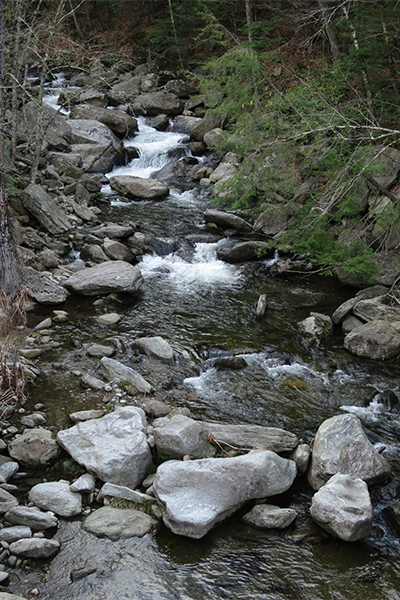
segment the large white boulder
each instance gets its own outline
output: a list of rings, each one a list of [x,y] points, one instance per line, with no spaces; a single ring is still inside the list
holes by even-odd
[[[285,459],[270,451],[252,451],[245,455],[233,458],[214,458],[189,461],[167,461],[158,468],[153,486],[155,495],[162,508],[164,522],[174,533],[198,539],[202,537],[217,524],[228,517],[249,500],[271,496],[285,492],[290,488],[296,475],[296,466],[293,461]]]
[[[311,466],[308,477],[310,485],[316,490],[323,486],[332,476],[338,473],[347,474],[363,480],[368,484],[378,483],[389,477],[391,471],[390,466],[386,459],[376,451],[374,447],[369,441],[362,427],[360,420],[355,415],[347,414],[333,417],[323,422],[318,430],[314,441]]]
[[[128,293],[133,294],[139,289],[143,282],[143,278],[140,270],[136,267],[124,261],[112,261],[102,263],[93,267],[81,270],[69,277],[64,286],[73,291],[84,295],[91,296],[112,293]]]
[[[372,530],[373,511],[367,484],[361,479],[338,473],[329,480],[313,497],[311,509],[311,515],[318,525],[333,535],[345,541],[356,541],[369,536]]]
[[[146,476],[152,460],[151,454],[144,431],[147,424],[144,412],[140,409],[132,406],[126,406],[100,418],[79,423],[71,428],[58,433],[57,439],[60,445],[80,464],[103,481],[125,486],[135,489]]]

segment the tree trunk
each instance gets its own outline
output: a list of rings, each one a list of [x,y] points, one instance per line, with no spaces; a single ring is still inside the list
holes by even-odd
[[[356,50],[359,60],[361,68],[362,77],[367,97],[368,104],[370,104],[372,97],[370,85],[366,67],[365,62],[360,55],[360,47],[358,39],[357,33],[352,20],[349,14],[348,8],[344,5],[342,8],[344,14],[350,30],[353,40],[353,44]]]
[[[324,26],[325,33],[328,39],[330,47],[330,51],[332,56],[334,60],[337,60],[339,56],[339,46],[334,26],[330,17],[327,5],[323,0],[318,0],[318,3],[321,9],[321,13]]]
[[[14,249],[9,219],[7,190],[4,157],[4,122],[3,89],[3,72],[5,41],[5,12],[7,0],[0,0],[0,292],[4,294],[7,299],[14,297],[18,292],[20,288],[20,284],[19,271]]]
[[[247,27],[248,31],[248,39],[251,44],[253,40],[251,28],[252,22],[252,13],[251,0],[245,0],[246,18]]]

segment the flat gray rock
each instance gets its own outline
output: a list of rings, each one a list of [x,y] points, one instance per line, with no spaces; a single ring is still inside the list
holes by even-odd
[[[212,223],[216,225],[220,228],[225,230],[228,229],[234,229],[238,231],[244,232],[248,232],[252,231],[252,226],[242,218],[230,213],[213,209],[207,209],[204,214],[204,219],[206,223]]]
[[[57,482],[49,482],[38,484],[31,489],[29,493],[29,500],[38,507],[46,511],[51,511],[60,516],[65,517],[70,517],[78,515],[82,512],[82,498],[80,494],[71,491],[69,482],[61,480]]]
[[[100,418],[104,415],[104,411],[95,409],[91,409],[91,410],[80,411],[73,413],[72,412],[69,416],[70,420],[75,423],[79,422],[83,422],[88,420]],[[104,383],[103,386],[101,387],[104,387]]]
[[[288,527],[295,519],[297,515],[296,511],[294,509],[286,508],[281,508],[277,506],[268,504],[261,504],[253,507],[253,509],[244,515],[242,519],[246,524],[263,529],[282,529]]]
[[[101,501],[108,497],[117,498],[121,498],[133,502],[140,504],[147,501],[151,501],[155,502],[154,498],[137,490],[133,490],[124,486],[117,485],[109,483],[105,483],[102,487],[97,497],[97,501]]]
[[[373,512],[367,484],[359,478],[354,478],[349,475],[339,473],[332,477],[314,496],[312,500],[311,515],[318,525],[331,534],[345,541],[356,541],[369,536],[372,531]]]
[[[36,531],[41,531],[58,526],[58,520],[53,513],[46,512],[46,513],[35,507],[18,506],[10,509],[5,515],[5,519],[12,524],[19,525],[25,525]]]
[[[207,435],[210,434],[219,442],[226,443],[240,448],[251,449],[273,450],[278,453],[287,453],[292,451],[297,447],[299,440],[295,434],[279,428],[265,427],[253,425],[234,425],[205,422],[200,423]]]
[[[103,481],[125,486],[135,489],[147,475],[152,459],[144,430],[147,424],[144,413],[141,409],[128,405],[100,418],[79,423],[69,429],[59,432],[57,438],[59,443],[77,462],[85,467],[87,471],[97,476]]]
[[[361,479],[370,485],[384,481],[390,476],[391,469],[387,460],[375,450],[374,446],[370,443],[362,427],[360,420],[355,415],[347,414],[333,417],[323,422],[318,430],[314,441],[311,465],[308,477],[310,485],[316,490],[320,488],[334,475],[338,473],[347,474]]]
[[[117,383],[123,381],[127,381],[133,384],[136,389],[141,393],[150,393],[153,391],[153,387],[135,370],[113,359],[104,356],[101,360],[101,364],[104,377],[109,381],[113,381]]]
[[[23,205],[39,222],[44,228],[52,234],[61,234],[69,231],[72,227],[71,223],[64,212],[44,189],[39,185],[31,183],[24,191],[21,198]]]
[[[159,522],[152,517],[136,509],[121,509],[105,506],[90,514],[83,523],[84,530],[98,537],[106,537],[112,540],[134,536],[141,537],[153,531],[159,527]]]
[[[96,357],[103,357],[105,356],[110,358],[114,355],[116,351],[114,347],[106,346],[99,344],[93,344],[87,348],[87,351],[88,355]]]
[[[29,431],[25,431],[22,435],[18,437],[9,444],[9,454],[24,466],[33,466],[46,465],[59,455],[59,448],[56,442],[53,438],[51,432],[45,429],[38,429],[34,428]]]
[[[30,296],[39,303],[44,305],[59,304],[64,303],[69,295],[69,292],[63,287],[57,284],[48,274],[40,273],[31,267],[25,266],[21,266],[21,282],[27,289]]]
[[[124,261],[108,261],[90,268],[84,269],[72,275],[64,284],[67,288],[84,295],[91,296],[112,293],[127,293],[134,294],[139,289],[143,282],[142,274],[138,268]]]
[[[146,337],[138,338],[132,343],[132,347],[139,349],[139,351],[149,356],[151,356],[167,362],[172,362],[174,359],[174,352],[172,348],[168,342],[160,336],[156,336],[152,337]]]
[[[61,546],[58,541],[44,538],[32,538],[28,539],[22,539],[11,544],[10,543],[9,549],[10,553],[24,558],[49,558],[58,552]]]
[[[11,494],[7,491],[2,488],[0,488],[0,514],[3,514],[19,504],[18,500]]]
[[[110,178],[109,182],[112,189],[124,196],[131,199],[153,199],[167,196],[169,192],[169,188],[163,183],[151,178],[146,179],[132,176],[115,176]]]
[[[216,458],[187,461],[168,461],[159,466],[153,486],[155,495],[162,509],[164,523],[176,534],[198,539],[202,537],[217,524],[228,517],[249,500],[271,496],[285,492],[290,488],[296,476],[296,466],[294,462],[283,458],[270,451],[252,451],[245,455],[233,458]]]

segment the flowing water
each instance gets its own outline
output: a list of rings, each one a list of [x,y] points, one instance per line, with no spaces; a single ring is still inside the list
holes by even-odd
[[[388,388],[398,393],[399,369],[397,364],[378,364],[353,358],[342,349],[342,336],[338,334],[319,348],[309,348],[299,334],[296,324],[313,310],[329,314],[354,292],[340,287],[332,280],[320,278],[277,278],[272,273],[273,260],[231,266],[216,259],[216,247],[225,241],[211,240],[204,226],[203,211],[211,205],[201,189],[172,186],[168,198],[159,202],[123,200],[105,184],[103,217],[104,221],[141,223],[140,229],[159,238],[161,252],[145,256],[139,265],[145,281],[137,298],[111,307],[123,316],[111,334],[126,342],[140,335],[162,335],[183,356],[190,357],[194,366],[190,372],[177,372],[175,383],[182,393],[182,403],[198,418],[286,427],[310,443],[323,419],[347,411],[356,413],[363,422],[371,442],[387,446],[387,457],[399,457],[400,416],[387,411],[375,399]],[[378,490],[371,490],[376,514],[373,534],[366,540],[349,545],[325,535],[309,519],[311,491],[301,478],[285,496],[274,500],[282,506],[294,506],[300,514],[294,526],[282,532],[261,531],[243,525],[238,514],[199,541],[179,537],[164,529],[157,536],[113,542],[95,538],[80,530],[79,521],[64,524],[58,535],[63,542],[62,552],[48,565],[39,565],[13,586],[16,591],[26,590],[32,585],[38,585],[44,598],[92,600],[148,599],[221,600],[234,598],[242,600],[349,600],[393,600],[400,598],[399,538],[384,521],[381,509],[398,498],[399,476],[395,469],[393,480]],[[126,166],[117,168],[108,176],[125,174],[147,177],[178,156],[188,156],[183,134],[155,131],[141,118],[139,134],[124,143],[139,150],[139,157]],[[53,373],[39,383],[34,401],[43,400],[56,424],[66,426],[66,415],[76,408],[77,387],[62,384],[57,401],[51,402],[56,377]],[[83,341],[110,338],[96,326],[93,299],[73,298],[68,309],[79,327]],[[213,357],[234,353],[244,357],[248,366],[240,371],[214,369]],[[255,308],[259,294],[268,294],[268,309],[264,320],[256,321]],[[86,576],[71,578],[71,572],[84,568]],[[368,407],[362,405],[375,397]]]

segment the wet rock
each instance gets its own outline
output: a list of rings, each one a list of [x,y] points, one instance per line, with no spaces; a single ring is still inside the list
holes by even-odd
[[[288,508],[281,508],[277,506],[268,504],[261,504],[253,507],[251,511],[245,514],[242,519],[246,524],[263,529],[283,529],[289,526],[294,521],[297,516],[296,510]]]
[[[242,242],[230,241],[223,244],[217,248],[217,256],[219,260],[230,263],[237,263],[255,260],[265,257],[261,253],[268,247],[264,242],[256,241],[246,241]]]
[[[33,331],[39,331],[43,329],[47,329],[51,327],[52,325],[52,320],[50,317],[43,320],[39,323],[33,328]]]
[[[120,110],[108,110],[107,108],[103,108],[84,105],[77,105],[71,112],[72,118],[95,120],[105,125],[116,134],[120,137],[125,137],[132,136],[138,129],[137,120],[129,115],[125,112]]]
[[[362,326],[363,324],[364,323],[352,315],[348,315],[342,322],[342,330],[344,334],[345,335],[346,335],[358,327]]]
[[[292,433],[278,428],[274,428],[251,425],[232,425],[216,423],[200,422],[207,435],[210,434],[219,442],[228,444],[232,446],[249,449],[256,448],[266,450],[272,450],[278,453],[285,453],[293,451],[298,445],[298,438]]]
[[[212,130],[221,126],[221,119],[217,114],[210,111],[203,119],[192,128],[190,135],[194,141],[202,142],[203,140],[204,134]]]
[[[141,409],[130,406],[121,408],[101,418],[79,423],[71,428],[58,433],[57,439],[60,445],[80,464],[103,481],[123,485],[135,489],[145,477],[152,460],[151,454],[144,431],[147,424],[144,413]]]
[[[106,255],[113,260],[120,260],[128,262],[133,262],[134,257],[131,251],[124,245],[118,241],[106,239],[103,244],[103,249]]]
[[[372,531],[373,510],[367,486],[364,481],[346,474],[338,473],[331,478],[314,496],[312,500],[311,515],[318,525],[331,534],[345,541],[356,541],[369,536]]]
[[[182,110],[182,104],[178,96],[170,92],[160,91],[162,92],[151,92],[146,94],[142,94],[136,97],[131,105],[131,109],[135,114],[149,115],[166,114],[170,116],[178,115]]]
[[[48,482],[39,484],[33,487],[29,493],[29,500],[38,507],[46,511],[51,511],[60,516],[65,517],[71,517],[82,513],[82,498],[80,494],[71,491],[69,482],[62,480],[57,482]]]
[[[153,389],[151,385],[135,370],[111,358],[103,357],[101,361],[102,368],[104,377],[108,380],[117,382],[126,381],[130,382],[140,393],[150,393]]]
[[[351,312],[353,308],[360,300],[364,299],[373,298],[384,295],[388,292],[388,288],[378,285],[361,290],[353,297],[343,303],[336,309],[332,315],[332,320],[334,324],[338,324]]]
[[[7,543],[11,543],[20,539],[24,538],[28,538],[32,537],[32,531],[30,527],[24,526],[13,526],[11,527],[7,527],[3,528],[0,532],[0,541],[6,541]]]
[[[353,354],[362,357],[378,360],[386,360],[397,356],[400,352],[400,321],[396,321],[391,323],[385,320],[377,320],[365,324],[352,330],[345,338],[344,343],[344,348]]]
[[[98,238],[105,239],[105,238],[118,239],[127,237],[134,233],[134,227],[126,225],[121,225],[114,223],[108,223],[107,225],[103,225],[99,227],[94,228],[90,230],[90,233],[94,235]]]
[[[246,455],[233,458],[213,459],[204,459],[184,462],[176,461],[165,462],[158,468],[154,484],[154,493],[162,508],[164,522],[174,533],[198,539],[202,537],[218,523],[228,517],[248,500],[272,496],[284,492],[291,486],[296,475],[296,467],[294,463],[268,451],[252,451]]]
[[[34,184],[30,184],[24,191],[21,198],[23,205],[39,222],[46,230],[53,234],[60,234],[68,232],[71,228],[71,224],[64,212],[44,189],[40,185]]]
[[[174,360],[174,352],[172,348],[168,342],[158,335],[153,337],[148,337],[138,338],[131,344],[133,348],[137,348],[141,352],[145,354],[167,362],[170,362]]]
[[[105,506],[90,514],[85,520],[83,524],[83,529],[88,532],[98,537],[106,537],[112,540],[117,540],[121,538],[134,537],[132,536],[141,537],[157,529],[159,525],[158,521],[143,512],[133,509],[121,509]]]
[[[89,374],[84,374],[81,379],[81,382],[83,386],[87,388],[91,388],[99,391],[104,389],[104,382],[97,378]],[[95,417],[90,417],[93,418]],[[85,420],[87,419],[82,419]]]
[[[110,259],[104,251],[99,245],[95,244],[88,244],[82,248],[80,256],[81,259],[86,262],[89,261],[96,264],[100,264],[110,260]]]
[[[59,452],[59,448],[50,431],[43,429],[35,429],[25,432],[20,436],[13,440],[9,445],[9,454],[24,466],[33,466],[46,465],[57,457]]]
[[[168,187],[163,183],[151,178],[146,179],[138,177],[128,176],[114,176],[109,179],[110,187],[122,195],[128,198],[135,199],[154,199],[164,197],[168,195],[169,191]]]
[[[360,420],[355,415],[347,414],[333,417],[323,422],[317,432],[314,442],[311,466],[308,477],[310,485],[316,490],[322,487],[331,477],[337,473],[347,474],[361,479],[370,485],[382,482],[390,476],[391,469],[386,459],[376,451],[374,447],[369,441],[362,427]]]
[[[243,357],[235,356],[227,356],[223,357],[219,357],[214,360],[213,367],[221,369],[228,369],[239,370],[244,368],[248,365],[246,361]]]
[[[229,229],[234,229],[241,232],[248,232],[252,230],[252,228],[250,224],[240,217],[231,213],[229,213],[212,209],[207,209],[204,214],[204,219],[206,223],[212,223],[216,225],[220,228],[224,230]]]
[[[114,347],[106,346],[99,344],[93,344],[87,348],[87,352],[89,356],[99,357],[103,357],[105,356],[110,358],[114,355],[116,351]]]
[[[267,298],[266,294],[261,294],[258,299],[257,304],[256,311],[256,315],[257,319],[262,319],[264,316],[267,309]]]
[[[158,455],[162,460],[181,459],[186,455],[196,458],[201,458],[214,456],[215,452],[215,448],[207,442],[207,436],[204,432],[201,424],[183,415],[178,414],[169,418],[167,417],[157,424],[154,429],[154,436]]]
[[[96,318],[97,322],[101,325],[114,325],[118,323],[121,319],[121,316],[117,313],[105,313],[107,314],[100,315]]]
[[[22,539],[11,544],[10,543],[9,552],[15,555],[26,558],[49,558],[58,552],[61,546],[59,542],[55,540],[32,538],[30,539]]]
[[[117,138],[110,128],[96,120],[88,119],[74,119],[69,121],[72,137],[72,146],[82,144],[110,146],[113,149],[114,159],[123,154],[121,141]],[[94,172],[103,172],[98,169]]]
[[[36,531],[41,531],[56,527],[58,524],[58,520],[52,512],[43,512],[37,508],[34,507],[18,506],[12,508],[5,513],[5,518],[9,523],[17,525],[24,525]]]
[[[110,261],[112,262],[103,263],[94,267],[82,270],[69,277],[65,284],[66,287],[78,293],[85,295],[91,296],[110,293],[117,293],[122,292],[134,294],[139,289],[143,282],[142,274],[138,268],[123,261]]]
[[[30,267],[22,266],[21,269],[21,278],[23,286],[27,289],[30,296],[40,304],[57,304],[64,303],[69,295],[68,291],[63,287],[59,285],[47,274],[42,274]]]
[[[332,334],[333,328],[331,319],[326,315],[319,313],[311,313],[311,315],[299,323],[299,328],[301,332],[318,343]]]
[[[7,491],[1,488],[0,489],[0,513],[2,514],[6,513],[12,508],[18,506],[19,503],[17,499],[11,494]]]
[[[354,305],[352,313],[362,321],[367,322],[379,320],[385,320],[391,322],[400,321],[400,310],[399,308],[386,305],[383,301],[386,296],[381,296],[376,298],[361,300]]]
[[[95,491],[95,478],[90,473],[86,473],[81,476],[74,482],[70,486],[71,492],[88,493]]]
[[[383,512],[385,516],[389,522],[394,528],[399,535],[400,533],[400,503],[393,503],[386,507]],[[0,538],[1,540],[1,533]]]
[[[202,118],[196,117],[179,115],[175,118],[173,123],[171,126],[171,131],[173,132],[182,133],[190,135],[194,127],[200,123],[201,119]]]
[[[160,401],[155,400],[151,400],[142,405],[143,409],[147,415],[153,418],[159,418],[163,417],[167,415],[171,412],[171,408],[166,404]]]

